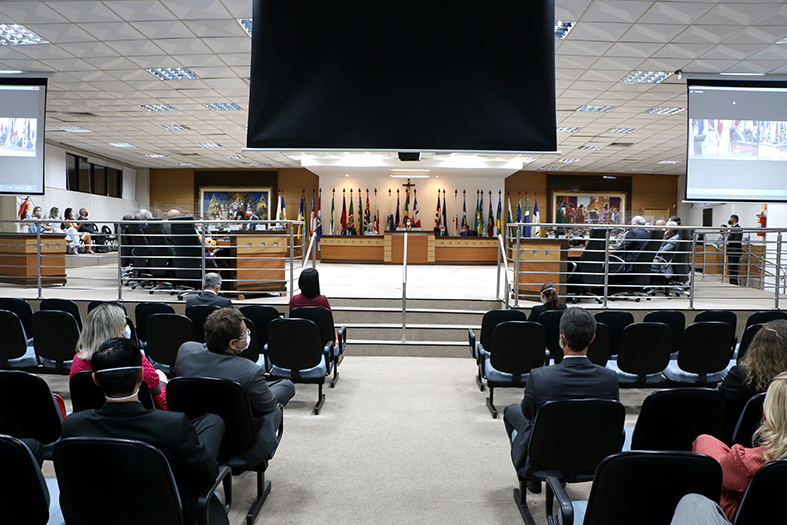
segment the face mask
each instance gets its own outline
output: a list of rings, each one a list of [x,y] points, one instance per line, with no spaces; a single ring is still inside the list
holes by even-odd
[[[42,211],[37,211],[35,214],[36,217],[41,218],[42,216]]]
[[[733,221],[731,220],[729,220],[728,223],[728,225],[732,226],[733,225]]]
[[[130,339],[131,337],[131,328],[127,325],[126,325],[123,331],[123,337],[127,339]]]

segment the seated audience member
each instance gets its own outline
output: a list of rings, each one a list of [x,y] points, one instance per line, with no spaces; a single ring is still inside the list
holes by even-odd
[[[289,304],[290,313],[294,308],[306,306],[317,306],[324,307],[330,310],[330,305],[326,297],[320,293],[319,275],[317,270],[313,268],[306,268],[301,273],[299,277],[298,284],[301,294],[296,294],[291,296]]]
[[[38,222],[33,222],[28,225],[28,232],[34,234],[41,233],[45,232],[47,228],[46,224]],[[43,211],[41,206],[35,206],[31,214],[31,218],[37,221],[43,220]]]
[[[670,221],[665,224],[668,228],[664,234],[664,238],[652,262],[650,272],[658,274],[662,274],[665,279],[671,279],[675,274],[673,263],[674,258],[679,250],[680,232],[674,228],[678,226],[676,222]]]
[[[104,247],[105,239],[105,235],[101,234],[95,223],[89,222],[82,222],[79,226],[78,231],[88,235],[90,239],[90,244],[96,246],[95,252],[106,253],[107,249]],[[88,211],[84,208],[80,208],[78,220],[82,221],[86,221],[88,217]]]
[[[245,222],[241,225],[241,229],[250,231],[252,230],[256,230],[256,221],[259,221],[259,217],[253,213],[250,209],[245,212]]]
[[[279,403],[284,406],[294,394],[294,385],[290,380],[284,379],[268,382],[265,377],[264,370],[253,362],[237,355],[250,345],[251,337],[240,311],[233,308],[221,308],[210,314],[204,323],[205,344],[194,342],[186,342],[179,348],[174,368],[175,374],[181,377],[212,377],[228,379],[240,383],[247,392],[255,419],[256,439],[255,445],[243,457],[249,464],[258,465],[275,450],[278,444],[276,434],[283,416]]]
[[[46,229],[47,232],[56,233],[62,233],[63,231],[56,222],[60,220],[59,213],[59,207],[51,207],[48,218],[51,222],[47,224]]]
[[[135,220],[136,219],[144,221],[148,221],[153,219],[153,215],[152,214],[149,210],[145,209],[140,209],[135,216]]]
[[[73,213],[73,209],[69,207],[64,212],[64,221],[61,225],[61,227],[66,234],[66,238],[68,242],[68,253],[77,255],[79,248],[86,241],[78,231],[78,224],[74,222]],[[88,245],[86,248],[87,253],[93,253],[92,248]],[[89,235],[87,235],[87,239],[89,242]]]
[[[127,324],[124,311],[119,305],[108,303],[99,305],[90,312],[85,320],[77,345],[78,352],[72,362],[70,377],[79,371],[91,370],[91,358],[102,344],[108,340],[121,337],[127,338],[131,336],[130,328]],[[155,369],[146,357],[142,356],[141,360],[144,378],[146,384],[157,406],[163,409],[167,408],[165,387],[167,379],[164,373]]]
[[[531,371],[526,385],[524,397],[521,404],[511,404],[504,409],[504,422],[511,444],[511,455],[514,466],[517,470],[524,466],[527,472],[534,470],[536,466],[531,464],[527,455],[528,443],[533,421],[539,409],[549,401],[596,398],[619,401],[619,392],[617,376],[614,371],[591,363],[587,357],[587,348],[595,337],[596,322],[592,315],[582,308],[573,307],[566,310],[561,319],[559,327],[560,332],[559,343],[564,352],[564,359],[558,365],[536,368]],[[537,493],[541,491],[541,483],[528,483],[528,488],[533,492]]]
[[[642,227],[647,224],[643,216],[633,216],[631,224],[636,227],[629,230],[625,235],[619,247],[615,248],[612,253],[621,259],[623,263],[614,263],[610,260],[610,273],[629,273],[633,271],[633,267],[632,263],[643,248],[648,240],[650,235],[648,231]]]
[[[732,367],[720,386],[719,390],[725,397],[727,404],[725,417],[723,438],[727,442],[731,442],[733,431],[747,401],[756,394],[766,391],[773,378],[783,372],[787,371],[787,320],[775,320],[767,323],[755,336],[740,364]]]
[[[158,448],[166,457],[174,475],[181,498],[184,515],[184,524],[196,524],[196,505],[200,492],[211,486],[218,475],[218,467],[215,459],[225,431],[225,424],[218,415],[208,414],[190,422],[184,413],[145,409],[138,399],[138,391],[144,376],[141,352],[134,342],[123,338],[115,338],[103,343],[91,357],[90,365],[93,371],[93,380],[103,391],[107,401],[100,410],[92,409],[74,413],[65,418],[62,425],[62,437],[103,437],[140,440]]]
[[[540,292],[540,297],[542,304],[533,307],[527,321],[537,321],[539,315],[545,311],[554,310],[566,310],[567,308],[566,304],[559,301],[558,292],[554,284],[550,282],[547,282],[542,285]]]
[[[203,292],[199,295],[188,298],[186,302],[186,308],[194,306],[215,306],[221,308],[228,307],[232,307],[232,303],[230,299],[218,295],[220,291],[222,280],[218,273],[211,272],[205,274],[203,281]]]
[[[724,443],[709,435],[700,435],[693,444],[693,451],[714,457],[721,464],[723,475],[720,505],[702,496],[690,495],[683,498],[679,504],[672,521],[672,525],[683,525],[712,524],[729,525],[734,520],[744,494],[756,472],[765,464],[774,460],[787,458],[787,373],[781,373],[774,378],[767,390],[763,422],[754,434],[754,441],[760,445],[750,449],[737,444],[730,448]]]

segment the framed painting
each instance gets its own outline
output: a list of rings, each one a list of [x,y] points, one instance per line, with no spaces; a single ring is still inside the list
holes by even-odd
[[[552,192],[552,223],[578,224],[626,224],[626,193],[614,192]]]
[[[201,218],[207,220],[240,220],[245,219],[246,212],[250,211],[260,220],[268,220],[271,207],[272,188],[268,187],[252,188],[226,187],[200,187],[200,208]]]

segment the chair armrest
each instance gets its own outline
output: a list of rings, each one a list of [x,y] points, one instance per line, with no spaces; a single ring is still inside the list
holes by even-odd
[[[334,341],[328,341],[325,345],[323,349],[324,358],[326,363],[326,373],[329,374],[331,373],[333,360],[332,357],[334,349],[335,343]]]
[[[546,491],[545,497],[546,509],[546,514],[549,525],[553,525],[555,521],[552,515],[554,499],[557,498],[562,521],[562,525],[573,525],[574,519],[574,515],[573,506],[567,493],[558,478],[554,476],[547,476]]]
[[[340,326],[337,332],[337,337],[340,348],[340,353],[344,352],[346,344],[347,330],[345,326]]]
[[[282,418],[276,433],[277,443],[280,443],[281,439],[283,435],[284,425],[284,415],[283,417],[284,406],[280,404],[279,403],[279,407],[282,412]]]
[[[475,348],[476,338],[475,334],[473,330],[474,329],[468,329],[469,341],[469,343],[471,351],[471,355],[476,356]]]
[[[232,498],[232,479],[230,466],[219,466],[219,472],[217,477],[212,486],[201,493],[197,505],[199,525],[209,525],[209,513],[210,501],[214,491],[218,489],[219,484],[223,483],[224,488],[225,500],[224,510],[227,514],[231,508]]]
[[[272,365],[268,357],[268,344],[266,343],[260,350],[260,352],[263,356],[264,367],[264,371],[265,373],[269,373],[271,369]]]
[[[486,378],[485,363],[486,359],[490,354],[484,350],[483,346],[479,341],[477,344],[477,364],[479,368],[481,378]]]

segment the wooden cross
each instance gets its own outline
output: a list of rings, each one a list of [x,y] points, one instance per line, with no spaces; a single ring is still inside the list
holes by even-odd
[[[414,187],[416,185],[412,183],[411,184],[409,177],[407,180],[407,183],[401,185],[404,186],[406,189],[406,195],[409,195],[410,187]]]

